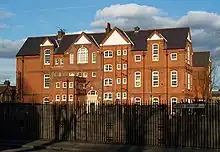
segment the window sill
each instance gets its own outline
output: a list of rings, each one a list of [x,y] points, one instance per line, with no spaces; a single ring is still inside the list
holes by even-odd
[[[141,86],[135,86],[135,88],[141,88]]]
[[[151,86],[154,88],[158,88],[160,86]]]

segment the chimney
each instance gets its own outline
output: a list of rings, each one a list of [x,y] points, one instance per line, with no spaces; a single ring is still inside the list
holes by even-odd
[[[10,81],[9,80],[5,80],[4,85],[9,86],[10,86]]]
[[[106,35],[111,32],[112,28],[111,30],[111,26],[110,23],[107,23],[107,27],[105,28],[106,34]]]
[[[57,39],[59,40],[63,39],[62,38],[65,34],[64,30],[60,29],[57,33]]]
[[[140,30],[141,29],[137,26],[135,27],[134,28],[134,33],[138,33]]]

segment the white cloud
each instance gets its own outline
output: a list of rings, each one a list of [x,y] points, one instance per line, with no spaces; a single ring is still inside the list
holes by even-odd
[[[15,57],[16,54],[19,50],[23,44],[25,40],[26,39],[18,40],[11,40],[0,38],[0,57]]]
[[[220,14],[215,13],[211,12],[201,11],[190,11],[186,13],[186,15],[178,17],[172,17],[170,16],[162,10],[158,8],[151,6],[143,5],[139,5],[132,3],[131,4],[119,5],[119,4],[106,7],[97,11],[94,20],[91,24],[92,27],[97,28],[104,28],[107,22],[111,22],[112,26],[117,26],[124,29],[130,29],[136,26],[139,26],[144,29],[154,28],[177,27],[183,27],[190,26],[191,30],[193,45],[196,51],[213,51],[217,50],[220,51],[220,44]],[[219,54],[220,57],[220,53]]]

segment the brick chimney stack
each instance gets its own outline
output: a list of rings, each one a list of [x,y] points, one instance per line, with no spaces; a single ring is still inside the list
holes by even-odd
[[[112,29],[111,28],[111,24],[109,23],[107,23],[107,27],[105,29],[106,35],[110,33]]]

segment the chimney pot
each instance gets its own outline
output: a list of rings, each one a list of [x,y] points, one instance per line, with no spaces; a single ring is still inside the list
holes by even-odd
[[[140,31],[140,27],[136,26],[135,28],[134,26],[134,31],[135,33]]]

